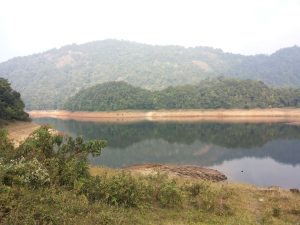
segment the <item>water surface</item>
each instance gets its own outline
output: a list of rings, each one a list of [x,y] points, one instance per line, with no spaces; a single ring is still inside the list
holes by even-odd
[[[88,139],[104,139],[108,140],[108,146],[103,151],[101,156],[90,159],[92,165],[102,165],[117,168],[140,163],[167,163],[204,166],[217,169],[225,174],[230,180],[255,184],[261,186],[268,186],[277,185],[289,188],[295,187],[300,188],[300,127],[283,123],[267,124],[241,124],[197,122],[190,123],[170,122],[149,122],[121,123],[86,122],[70,120],[62,120],[50,118],[40,118],[33,121],[40,124],[52,124],[54,128],[72,136],[81,135]]]

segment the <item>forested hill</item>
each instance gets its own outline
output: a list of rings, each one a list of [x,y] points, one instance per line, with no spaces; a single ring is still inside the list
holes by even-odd
[[[239,78],[248,78],[253,79],[260,80],[264,82],[269,85],[280,86],[300,86],[300,47],[295,46],[293,47],[281,49],[269,56],[263,55],[249,56],[239,64],[237,64],[229,70],[229,74]]]
[[[70,45],[57,49],[53,49],[43,53],[24,57],[19,57],[0,64],[0,76],[7,78],[12,84],[14,88],[22,94],[27,109],[52,109],[61,108],[68,97],[72,96],[82,89],[101,83],[111,81],[124,81],[132,85],[152,90],[157,90],[172,86],[197,83],[207,77],[211,78],[220,76],[242,78],[254,78],[268,84],[280,86],[300,85],[300,48],[296,46],[280,50],[272,55],[244,56],[236,54],[225,53],[221,50],[207,47],[186,48],[178,46],[155,46],[125,41],[109,40],[103,40],[80,45]]]
[[[28,120],[29,118],[28,114],[24,112],[24,104],[20,98],[20,94],[17,92],[11,89],[10,85],[6,79],[0,78],[0,123],[2,119],[3,120],[9,120],[13,119],[18,120]]]
[[[205,80],[196,85],[187,85],[167,88],[159,91],[153,91],[145,90],[130,85],[124,82],[110,82],[94,86],[81,91],[67,101],[64,107],[65,109],[75,111],[105,111],[116,110],[137,109],[141,110],[146,109],[204,109],[227,108],[257,108],[280,107],[298,107],[300,104],[300,89],[284,88],[271,88],[267,86],[261,81],[243,80],[220,78],[212,80]]]

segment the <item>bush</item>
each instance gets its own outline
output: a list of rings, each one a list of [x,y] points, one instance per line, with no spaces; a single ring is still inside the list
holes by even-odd
[[[49,174],[46,168],[35,158],[29,161],[25,161],[25,160],[26,159],[22,158],[21,159],[14,161],[12,161],[8,164],[0,164],[1,176],[1,183],[2,183],[9,186],[16,185],[23,185],[32,188],[37,188],[44,187],[50,184],[50,179]]]
[[[278,207],[273,207],[272,212],[273,217],[275,217],[279,218],[281,214],[281,209]]]
[[[202,182],[196,183],[194,183],[185,187],[185,188],[188,192],[190,196],[190,201],[191,203],[195,208],[207,211],[213,212],[219,215],[224,215],[231,214],[232,210],[227,202],[230,197],[231,197],[233,193],[232,190],[227,187],[223,186],[219,187],[211,184],[205,181]]]
[[[24,157],[26,161],[34,157],[42,164],[48,172],[52,185],[64,186],[72,190],[76,181],[82,179],[86,179],[91,175],[89,175],[87,158],[89,154],[95,155],[99,155],[104,147],[106,146],[106,142],[102,140],[93,140],[86,143],[82,137],[73,138],[52,132],[49,126],[43,126],[37,130],[18,147],[17,151],[16,158]]]
[[[127,207],[137,207],[141,206],[143,202],[147,199],[148,194],[146,193],[147,188],[144,182],[140,180],[128,173],[123,172],[116,175],[110,176],[104,175],[100,177],[93,178],[77,183],[77,189],[79,189],[79,194],[85,194],[90,202],[100,201],[104,202],[110,205],[115,205]]]
[[[158,174],[152,176],[148,176],[146,181],[147,185],[147,192],[151,194],[151,199],[156,201],[163,207],[176,207],[181,206],[182,201],[183,199],[183,195],[179,185],[178,185],[174,179],[170,179],[167,175],[168,174],[162,174],[158,173]]]
[[[7,131],[3,129],[0,129],[0,159],[2,159],[2,161],[6,161],[10,159],[12,156],[14,147],[11,141],[9,140]]]

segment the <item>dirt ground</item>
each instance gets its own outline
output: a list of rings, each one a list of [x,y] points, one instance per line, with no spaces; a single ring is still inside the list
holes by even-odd
[[[22,122],[18,121],[16,122],[9,122],[4,125],[3,128],[7,130],[9,135],[9,137],[12,141],[13,139],[14,144],[17,145],[24,140],[35,130],[39,127],[39,125],[31,122]]]

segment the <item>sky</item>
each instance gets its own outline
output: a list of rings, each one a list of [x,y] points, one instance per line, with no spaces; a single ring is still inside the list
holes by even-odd
[[[90,0],[0,0],[0,63],[13,57],[33,54],[74,43],[79,44],[97,40],[110,39],[126,40],[156,45],[181,45],[186,47],[203,46],[208,46],[221,49],[227,52],[238,53],[248,55],[264,53],[270,54],[281,48],[300,44],[300,0],[179,0]]]

